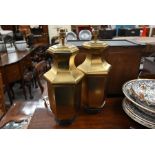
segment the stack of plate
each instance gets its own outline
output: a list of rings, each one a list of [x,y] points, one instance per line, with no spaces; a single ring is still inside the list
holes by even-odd
[[[123,85],[123,92],[126,97],[125,98],[122,104],[123,108],[127,115],[137,122],[149,128],[155,128],[155,80],[151,79],[137,79],[128,82]]]

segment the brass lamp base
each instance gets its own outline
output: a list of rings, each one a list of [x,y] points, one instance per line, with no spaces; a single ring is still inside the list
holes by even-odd
[[[56,122],[61,126],[67,126],[73,123],[76,118],[77,117],[73,117],[73,118],[65,120],[61,120],[55,119]]]
[[[98,113],[102,111],[104,106],[106,102],[104,101],[100,108],[93,108],[86,106],[84,106],[85,113],[86,112],[89,114],[94,114]]]

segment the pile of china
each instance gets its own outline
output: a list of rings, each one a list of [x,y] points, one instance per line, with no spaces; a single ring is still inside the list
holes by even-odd
[[[151,79],[135,79],[137,80],[133,80],[126,82],[123,86],[123,92],[125,96],[125,97],[122,104],[123,108],[127,115],[137,122],[146,127],[151,128],[155,128],[155,80]]]

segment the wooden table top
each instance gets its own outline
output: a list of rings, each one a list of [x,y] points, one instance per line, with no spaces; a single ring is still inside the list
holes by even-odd
[[[128,40],[135,43],[144,45],[147,44],[155,44],[155,37],[134,37],[130,36],[132,37],[116,37],[112,39],[115,40],[122,40],[123,39]]]
[[[70,125],[68,126],[59,126],[56,122],[54,118],[54,116],[52,112],[46,108],[37,108],[35,111],[28,127],[30,129],[57,129],[55,128],[61,129],[65,128],[69,129],[73,128],[71,129],[119,129],[138,128],[145,128],[145,127],[137,123],[130,118],[126,115],[122,108],[122,98],[108,98],[105,106],[103,109],[103,111],[97,114],[88,114],[81,110],[75,121]]]
[[[134,42],[131,42],[126,39],[117,39],[119,40],[111,39],[107,39],[103,40],[100,41],[103,41],[109,45],[111,47],[117,47],[124,46],[122,47],[134,46],[138,46],[138,44]],[[69,44],[77,46],[79,48],[83,48],[82,45],[83,43],[88,41],[87,39],[86,41],[80,40],[71,40],[66,42],[68,43],[66,44]]]
[[[5,52],[0,54],[1,58],[0,59],[0,67],[7,65],[8,65],[18,62],[30,53],[30,51],[28,50],[24,50],[26,51],[21,51],[9,52],[11,53]]]
[[[36,108],[44,107],[44,106],[43,102],[35,101],[30,101],[20,102],[21,101],[14,103],[10,108],[6,114],[4,115],[0,121],[0,128],[1,128],[7,123],[11,121],[13,121],[20,122],[20,121],[28,119],[33,116],[34,112]]]
[[[26,102],[20,102],[13,104],[9,110],[3,118],[1,119],[0,124],[0,128],[4,126],[7,122],[14,121],[19,122],[23,120],[29,119],[29,121],[26,127],[26,128],[31,129],[127,129],[132,128],[139,129],[143,129],[147,128],[143,126],[134,121],[129,117],[125,113],[122,108],[122,98],[108,98],[105,105],[103,109],[104,110],[99,113],[95,114],[87,114],[82,108],[74,122],[71,125],[67,126],[61,126],[56,123],[53,113],[48,109],[45,106],[43,100]]]

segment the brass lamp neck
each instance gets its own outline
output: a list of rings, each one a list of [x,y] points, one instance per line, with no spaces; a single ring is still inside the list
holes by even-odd
[[[99,34],[98,30],[96,26],[94,26],[94,29],[92,33],[93,33],[94,42],[96,43],[98,39],[98,34]]]
[[[60,43],[63,47],[65,44],[65,40],[66,34],[65,29],[60,29],[59,35],[60,41]]]

